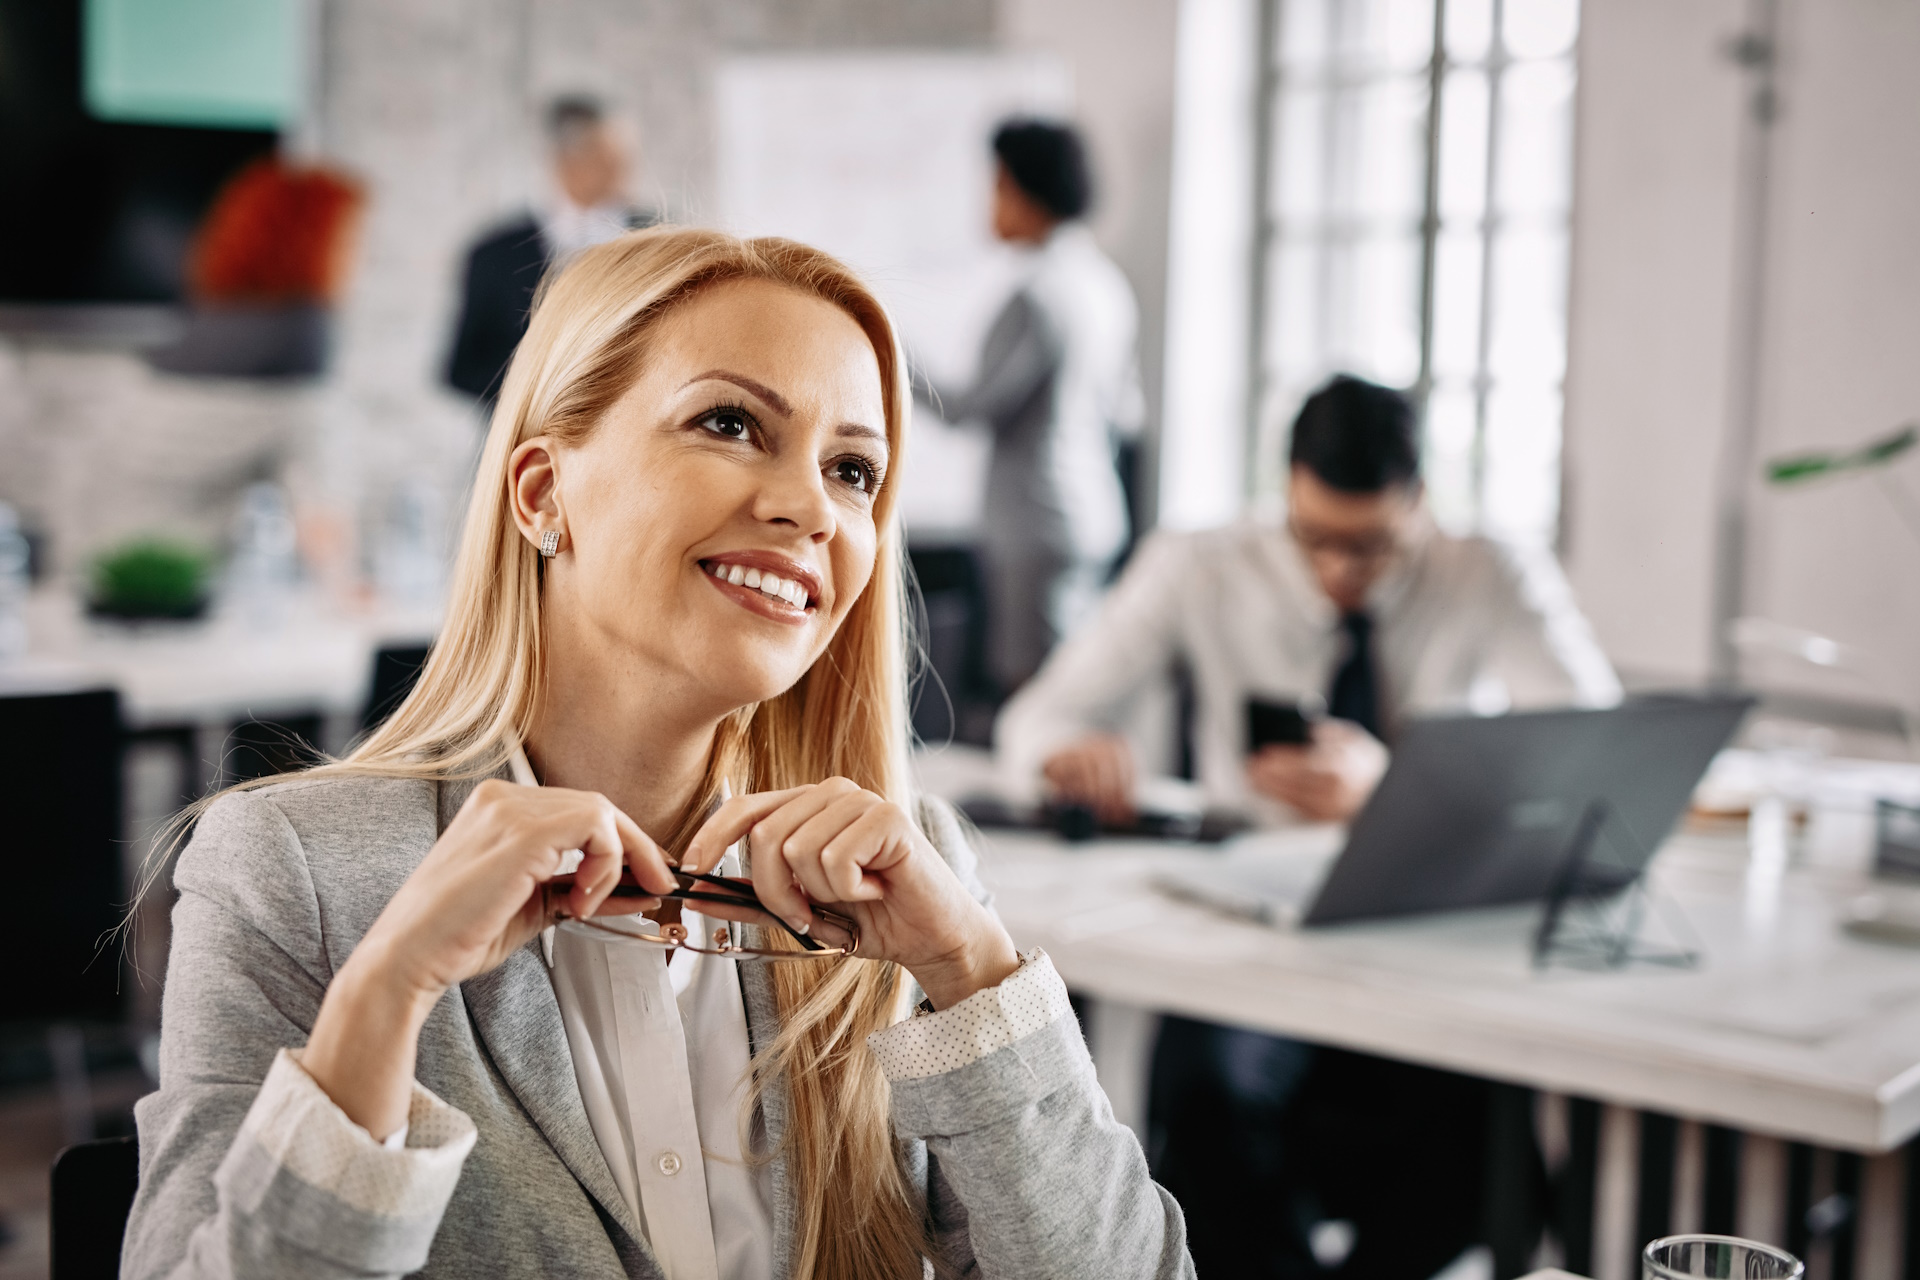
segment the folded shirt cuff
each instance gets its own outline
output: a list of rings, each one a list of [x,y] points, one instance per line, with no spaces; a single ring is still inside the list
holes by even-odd
[[[980,991],[945,1010],[918,1016],[867,1036],[867,1042],[888,1079],[895,1082],[922,1079],[961,1069],[1073,1014],[1066,988],[1043,950],[1022,953],[1020,967],[998,985]]]
[[[355,1211],[393,1219],[437,1215],[451,1196],[466,1157],[476,1141],[477,1131],[470,1118],[415,1082],[403,1131],[382,1143],[349,1118],[300,1065],[298,1051],[282,1050],[278,1053],[240,1130],[280,1167],[314,1190],[325,1192]]]

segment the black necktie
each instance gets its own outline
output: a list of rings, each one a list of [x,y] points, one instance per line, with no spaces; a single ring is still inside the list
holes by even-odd
[[[1378,686],[1371,644],[1372,620],[1366,612],[1353,612],[1342,616],[1341,626],[1348,639],[1347,654],[1334,675],[1328,697],[1328,711],[1331,716],[1355,722],[1376,737],[1382,737],[1379,721]]]

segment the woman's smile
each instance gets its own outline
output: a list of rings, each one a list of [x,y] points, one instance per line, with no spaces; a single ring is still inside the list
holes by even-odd
[[[805,621],[818,606],[820,586],[817,574],[787,557],[772,553],[750,551],[728,553],[700,560],[700,566],[707,578],[720,592],[748,610],[775,621],[790,623]]]

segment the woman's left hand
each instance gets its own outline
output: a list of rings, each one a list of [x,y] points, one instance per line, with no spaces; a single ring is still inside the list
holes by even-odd
[[[703,826],[688,848],[685,864],[695,871],[710,871],[731,844],[746,838],[756,893],[763,904],[803,932],[822,924],[822,940],[833,940],[812,909],[815,904],[853,919],[860,929],[860,956],[896,961],[908,970],[941,1010],[1006,978],[1019,966],[1017,953],[1002,924],[968,893],[904,809],[842,777],[814,785],[737,797],[723,804]]]

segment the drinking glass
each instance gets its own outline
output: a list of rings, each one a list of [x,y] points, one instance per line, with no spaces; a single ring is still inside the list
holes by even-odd
[[[1797,1280],[1804,1275],[1804,1263],[1785,1251],[1763,1243],[1724,1235],[1697,1234],[1673,1236],[1654,1240],[1643,1251],[1642,1280]]]

